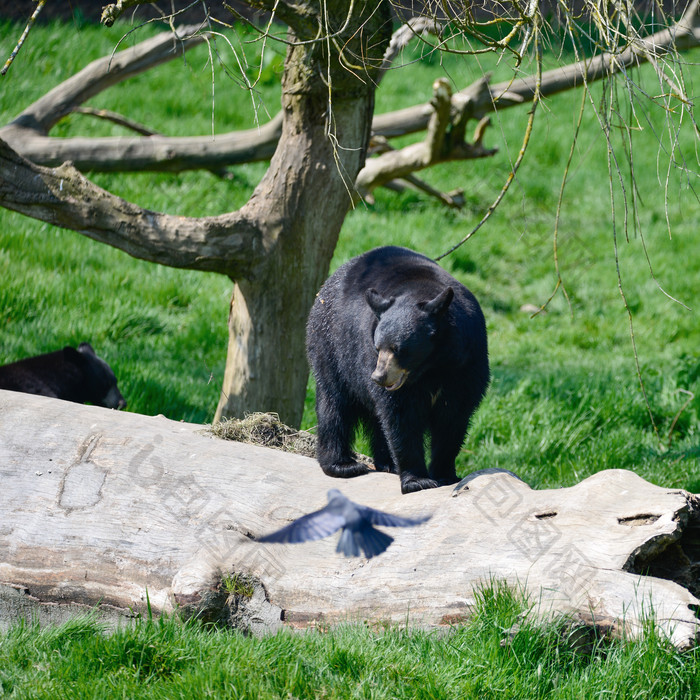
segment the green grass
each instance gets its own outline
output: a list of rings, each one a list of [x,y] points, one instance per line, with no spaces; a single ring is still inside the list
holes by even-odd
[[[472,622],[435,633],[344,624],[329,632],[283,633],[260,639],[247,638],[236,632],[215,630],[172,618],[145,622],[107,634],[97,622],[88,618],[45,629],[29,625],[14,627],[0,642],[0,692],[10,698],[221,698],[371,698],[375,699],[504,698],[692,698],[700,692],[700,655],[696,650],[682,653],[666,644],[651,627],[640,641],[622,643],[583,635],[580,630],[553,625],[542,627],[519,621],[524,602],[502,587],[494,584],[479,593]]]
[[[615,184],[616,232],[612,230],[606,147],[592,111],[584,115],[562,210],[557,255],[568,300],[559,289],[545,312],[533,317],[520,307],[545,303],[557,284],[552,245],[557,196],[575,125],[581,94],[563,94],[546,100],[537,113],[532,144],[510,192],[487,225],[442,264],[476,293],[487,318],[493,381],[459,458],[459,473],[495,466],[510,469],[536,487],[567,486],[603,468],[627,468],[662,486],[700,491],[700,328],[697,315],[700,250],[698,243],[697,151],[690,129],[679,134],[676,164],[683,153],[690,175],[672,167],[664,196],[670,137],[662,112],[645,97],[635,102],[633,137],[636,191],[624,174],[625,192],[640,197],[626,236],[621,218],[621,188]],[[390,629],[380,634],[352,625],[329,634],[281,635],[260,641],[172,622],[146,623],[105,636],[93,621],[44,630],[17,627],[0,640],[0,683],[13,697],[524,697],[691,697],[698,693],[698,654],[670,650],[653,631],[636,643],[599,644],[584,653],[555,629],[523,629],[508,646],[501,646],[502,630],[510,627],[523,604],[502,591],[485,595],[474,621],[445,635]],[[224,371],[231,281],[221,276],[169,269],[145,263],[87,238],[0,209],[0,363],[88,340],[114,368],[131,411],[199,422],[212,420]],[[495,198],[520,147],[527,109],[513,109],[495,115],[485,143],[500,149],[495,158],[441,166],[422,175],[438,188],[464,187],[467,204],[462,212],[449,211],[421,194],[377,192],[374,206],[360,206],[346,219],[332,267],[373,246],[399,243],[436,257],[469,232]],[[211,133],[211,78],[205,46],[175,62],[96,97],[91,104],[122,112],[168,135]],[[36,27],[2,84],[0,118],[3,124],[58,81],[114,47],[123,30],[55,25]],[[232,182],[207,173],[96,175],[94,181],[145,207],[188,215],[216,214],[242,205],[265,170],[261,164],[236,168]],[[432,80],[445,73],[461,88],[480,75],[474,61],[406,54],[410,68],[390,72],[377,95],[379,112],[429,99]],[[218,72],[214,124],[216,132],[251,126],[256,115],[248,92]],[[274,115],[278,101],[279,56],[269,56],[255,99]],[[57,135],[126,133],[117,127],[74,115],[55,129]],[[623,288],[631,312],[640,368],[654,426],[639,386],[628,317],[617,283],[614,232]],[[0,23],[0,55],[8,55],[22,27]],[[652,96],[662,91],[647,67],[630,75]],[[483,67],[495,70],[494,81],[508,77],[508,66],[483,59]],[[303,426],[314,425],[313,387],[310,383]],[[611,142],[621,154],[625,133],[616,127]],[[127,45],[153,33],[150,27],[128,37]],[[700,51],[686,57],[697,65]],[[62,50],[67,34],[73,50]],[[688,94],[699,93],[689,79]]]

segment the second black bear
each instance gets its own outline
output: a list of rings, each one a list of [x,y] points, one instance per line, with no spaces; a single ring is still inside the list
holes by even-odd
[[[455,462],[472,416],[484,395],[490,379],[485,322],[481,309],[470,291],[430,259],[406,248],[382,247],[357,256],[339,268],[323,285],[316,298],[307,323],[307,352],[316,382],[316,406],[318,422],[317,459],[326,474],[336,477],[353,477],[370,472],[367,466],[357,461],[350,447],[357,424],[363,423],[368,432],[376,470],[399,473],[403,494],[456,482]],[[430,436],[431,462],[427,470],[423,443],[426,434]]]
[[[89,343],[81,343],[77,349],[67,346],[61,350],[24,359],[0,367],[0,388],[24,393],[35,394],[81,403],[90,403],[104,407],[120,409],[126,407],[126,401],[119,391],[114,373],[108,364],[97,355]]]

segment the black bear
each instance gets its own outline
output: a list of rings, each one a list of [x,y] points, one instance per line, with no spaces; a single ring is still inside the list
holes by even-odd
[[[430,259],[406,248],[382,247],[356,257],[339,268],[323,285],[312,308],[307,325],[307,352],[316,382],[316,406],[318,422],[317,459],[326,474],[336,477],[353,477],[370,472],[367,466],[357,461],[350,447],[358,422],[367,428],[376,469],[399,474],[403,494],[456,482],[455,459],[464,440],[471,417],[484,395],[490,379],[485,322],[480,306],[470,291]],[[431,461],[429,472],[426,468],[424,438],[430,434]]]
[[[81,343],[77,349],[67,346],[61,350],[25,359],[0,367],[0,388],[24,393],[35,394],[81,403],[90,403],[104,407],[120,409],[126,407],[126,401],[118,389],[116,377],[107,363],[97,355],[89,343]]]

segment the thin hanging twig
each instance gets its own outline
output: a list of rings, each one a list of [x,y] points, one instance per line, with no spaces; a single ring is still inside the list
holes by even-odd
[[[22,46],[34,23],[42,8],[43,8],[47,0],[38,0],[37,6],[30,18],[16,46],[0,71],[0,75],[3,76],[6,74],[15,58]]]
[[[541,98],[542,56],[539,27],[537,24],[534,28],[534,42],[537,66],[536,82],[533,95],[531,108],[528,114],[528,120],[522,144],[517,157],[501,190],[482,218],[474,228],[456,244],[435,258],[436,261],[440,260],[455,251],[470,239],[483,225],[490,217],[503,199],[510,187],[524,158],[533,129],[535,114]]]

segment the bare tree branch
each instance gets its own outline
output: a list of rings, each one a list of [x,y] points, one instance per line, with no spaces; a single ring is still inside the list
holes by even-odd
[[[216,169],[237,163],[269,160],[276,147],[281,131],[282,113],[261,127],[220,135],[214,139],[210,136],[170,138],[153,133],[146,138],[124,137],[84,138],[52,138],[47,135],[50,129],[67,114],[78,110],[80,105],[103,90],[160,64],[181,56],[188,50],[202,43],[206,36],[195,33],[200,27],[193,25],[178,28],[175,33],[165,32],[121,52],[96,60],[28,107],[8,125],[0,129],[0,137],[26,158],[37,164],[55,166],[70,160],[79,170],[120,171],[126,170],[179,171],[190,169]]]
[[[700,46],[700,23],[699,0],[692,0],[681,19],[671,27],[650,35],[616,55],[604,53],[589,59],[543,72],[539,94],[544,97],[616,74],[634,65],[639,65],[649,60],[650,56],[659,56],[674,49],[681,51]],[[373,133],[382,135],[388,138],[422,131],[427,127],[432,111],[429,103],[415,106],[394,112],[375,116],[373,123]],[[489,99],[476,106],[486,111],[498,110],[531,100],[535,92],[536,75],[491,85]],[[461,93],[469,89],[454,94],[453,100],[459,100]]]
[[[380,82],[386,73],[392,66],[394,62],[402,50],[406,48],[412,40],[418,36],[422,36],[429,34],[440,36],[442,29],[441,23],[435,19],[430,17],[417,16],[411,18],[394,32],[391,41],[383,59],[382,65],[379,71],[376,83]]]
[[[408,174],[399,179],[391,180],[383,183],[383,187],[399,193],[409,189],[422,192],[437,199],[442,203],[449,207],[458,209],[464,206],[465,201],[463,190],[459,188],[447,193],[436,189],[413,174]],[[396,151],[383,136],[373,136],[370,141],[368,155],[377,155]],[[370,191],[365,191],[362,197],[367,203],[374,204],[374,198]]]
[[[97,59],[73,76],[50,91],[23,111],[9,126],[21,129],[27,129],[46,135],[55,124],[68,114],[72,112],[76,106],[82,104],[95,95],[116,84],[172,59],[183,55],[186,50],[204,42],[205,35],[196,33],[200,25],[182,26],[173,32],[164,32],[123,51]]]
[[[482,141],[486,123],[480,123],[476,139],[473,143],[465,143],[464,138],[464,126],[468,115],[472,113],[471,107],[472,103],[468,100],[461,100],[458,108],[453,112],[454,105],[449,84],[446,79],[440,78],[433,83],[434,96],[430,103],[433,113],[427,127],[426,139],[398,150],[388,150],[374,158],[368,159],[364,167],[359,173],[355,183],[359,195],[365,196],[377,187],[397,178],[404,178],[415,172],[443,162],[488,157],[496,153],[498,149],[488,149],[483,146]],[[486,78],[471,86],[469,94],[477,96],[485,92],[490,95]]]
[[[76,113],[92,116],[103,120],[108,121],[131,130],[143,136],[162,136],[162,134],[142,124],[127,118],[120,114],[106,109],[98,109],[80,106],[72,110]]]
[[[56,139],[46,135],[51,126],[86,100],[115,83],[175,57],[203,40],[201,36],[190,36],[196,27],[185,27],[176,34],[184,39],[174,42],[172,33],[167,32],[134,47],[94,62],[26,109],[9,125],[0,129],[0,137],[21,154],[38,164],[55,166],[69,160],[80,170],[111,171],[147,170],[176,172],[189,169],[217,169],[236,164],[269,159],[277,146],[282,119],[281,113],[259,128],[212,136],[188,137],[155,136],[144,138],[121,137]],[[617,55],[606,54],[542,73],[541,93],[543,97],[605,77],[669,51],[674,45],[680,50],[700,45],[700,20],[698,16],[698,0],[693,0],[679,22],[671,28],[653,34]],[[536,77],[531,77],[475,88],[479,82],[452,95],[453,111],[463,114],[463,125],[469,118],[478,118],[491,111],[514,106],[532,98]],[[391,138],[425,130],[433,113],[432,105],[428,103],[373,117],[373,134]]]
[[[11,144],[19,153],[36,163],[49,166],[56,166],[69,160],[81,171],[91,170],[104,172],[127,171],[161,171],[176,172],[195,169],[213,169],[241,163],[269,160],[276,148],[281,131],[282,112],[261,127],[216,136],[182,137],[171,137],[155,135],[147,137],[112,137],[96,138],[82,137],[62,139],[37,135],[27,130],[20,131],[9,126],[0,130],[0,138]]]
[[[233,278],[246,276],[264,255],[262,239],[258,226],[240,211],[218,216],[195,218],[176,216],[154,212],[128,202],[94,185],[69,163],[56,168],[37,166],[14,152],[6,143],[0,140],[0,200],[4,207],[57,226],[75,230],[95,240],[114,246],[137,258],[174,267],[221,273]]]
[[[465,201],[464,194],[464,190],[460,188],[447,192],[442,192],[434,188],[414,175],[410,175],[398,180],[394,180],[384,183],[384,187],[396,192],[402,192],[408,189],[425,193],[437,199],[443,204],[451,208],[460,209],[464,206]],[[373,198],[371,194],[367,194],[364,199],[370,203],[373,203]]]
[[[46,0],[38,0],[37,6],[29,19],[25,28],[13,51],[0,71],[0,76],[4,76],[6,74],[15,58],[21,49],[23,44],[32,28],[37,17],[46,3]]]

